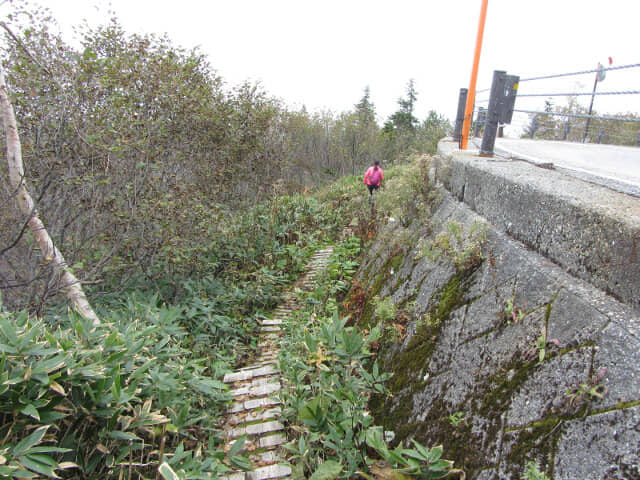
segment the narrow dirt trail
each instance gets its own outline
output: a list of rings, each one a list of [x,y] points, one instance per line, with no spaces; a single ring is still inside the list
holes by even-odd
[[[274,310],[273,318],[262,321],[258,346],[260,353],[251,364],[225,376],[224,382],[231,385],[231,390],[234,400],[227,412],[223,428],[225,432],[228,450],[235,440],[244,435],[248,435],[244,450],[250,452],[249,457],[254,468],[253,471],[234,473],[225,478],[229,480],[260,480],[288,478],[292,471],[289,467],[278,463],[278,448],[287,441],[283,426],[279,420],[281,412],[277,394],[281,387],[277,358],[282,333],[281,323],[300,308],[293,293],[289,292],[285,297],[285,301]],[[324,269],[333,250],[331,247],[315,252],[307,266],[306,272],[295,285],[304,290],[310,290],[314,287],[317,274]]]

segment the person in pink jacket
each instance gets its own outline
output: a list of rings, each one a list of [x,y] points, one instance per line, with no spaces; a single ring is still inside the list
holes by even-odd
[[[368,187],[370,195],[372,195],[374,190],[378,189],[384,177],[382,169],[380,167],[380,162],[376,160],[373,166],[369,167],[364,176],[363,183]]]

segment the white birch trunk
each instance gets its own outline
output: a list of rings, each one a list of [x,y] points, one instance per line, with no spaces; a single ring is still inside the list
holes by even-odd
[[[21,148],[14,111],[8,95],[4,72],[0,70],[0,107],[6,136],[9,179],[10,188],[14,192],[19,209],[22,214],[30,217],[28,226],[44,257],[45,262],[51,262],[55,271],[59,274],[63,290],[77,312],[86,318],[92,320],[94,326],[100,324],[100,321],[87,300],[79,281],[72,273],[64,258],[54,244],[44,225],[37,215],[34,202],[26,187]]]

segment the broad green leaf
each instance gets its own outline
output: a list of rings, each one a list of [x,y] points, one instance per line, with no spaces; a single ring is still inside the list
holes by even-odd
[[[59,465],[50,458],[44,455],[25,455],[20,458],[20,463],[27,469],[52,478],[60,478],[55,472],[55,468]]]
[[[109,432],[110,437],[115,439],[124,440],[141,441],[141,439],[134,434],[117,430]]]
[[[48,426],[42,426],[26,437],[15,446],[12,450],[12,455],[15,457],[19,457],[28,452],[30,448],[38,444],[42,439],[46,433]]]
[[[440,471],[438,472],[447,471],[452,467],[453,463],[453,462],[446,460],[438,460],[437,462],[430,464],[429,468],[434,471]]]
[[[385,443],[382,427],[372,427],[367,430],[366,435],[366,441],[367,445],[374,449],[384,457],[386,458],[387,448],[386,441]]]
[[[247,436],[243,435],[236,440],[231,447],[228,454],[231,458],[232,457],[238,454],[242,449],[245,443]]]
[[[229,462],[231,466],[231,467],[245,471],[247,471],[251,470],[251,462],[247,458],[240,456],[234,456],[229,458]]]
[[[0,353],[16,354],[17,353],[17,349],[11,346],[1,343],[0,344]]]
[[[402,455],[403,451],[402,447],[398,446],[397,448],[393,450],[389,450],[389,455],[390,463],[394,463],[397,465],[404,465],[404,466],[408,465],[408,461]]]
[[[158,471],[162,476],[165,480],[181,480],[181,479],[168,463],[164,462],[163,462],[158,469]]]
[[[40,411],[40,422],[44,424],[50,424],[54,423],[59,420],[66,417],[69,414],[61,412],[49,410]]]
[[[66,453],[72,451],[71,449],[66,448],[62,448],[51,446],[40,446],[38,447],[32,447],[29,451],[30,454],[41,453]]]
[[[422,455],[423,459],[428,461],[430,462],[432,457],[430,451],[424,446],[418,442],[414,439],[412,439],[412,442],[417,451]]]
[[[299,410],[298,415],[299,421],[312,427],[318,427],[324,420],[323,402],[321,397],[315,397],[309,401]]]
[[[0,317],[0,330],[4,335],[12,344],[16,344],[19,342],[14,325],[8,319],[4,317]]]
[[[37,420],[40,420],[40,415],[38,411],[32,404],[28,404],[28,405],[24,407],[21,411],[23,414],[31,417]]]
[[[12,469],[10,474],[10,478],[14,478],[22,480],[23,479],[28,479],[37,478],[38,474],[26,470],[20,469]]]
[[[405,449],[403,453],[405,456],[410,457],[414,459],[416,459],[420,461],[428,462],[428,457],[423,455],[422,453],[416,450],[409,449]]]
[[[331,460],[327,460],[326,462],[319,466],[309,479],[312,480],[333,480],[338,477],[341,473],[343,468],[341,464],[335,461]]]
[[[430,450],[429,455],[429,463],[434,463],[440,459],[442,455],[443,451],[443,449],[442,444],[438,446],[434,447]]]

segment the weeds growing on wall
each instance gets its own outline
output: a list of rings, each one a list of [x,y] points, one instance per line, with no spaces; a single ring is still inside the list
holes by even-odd
[[[446,229],[437,235],[433,241],[429,241],[422,249],[420,253],[420,257],[425,257],[432,261],[436,261],[441,258],[449,258],[459,272],[467,271],[479,265],[483,261],[482,247],[486,240],[486,225],[476,221],[468,232],[464,232],[462,227],[457,221],[451,221],[446,225]]]

